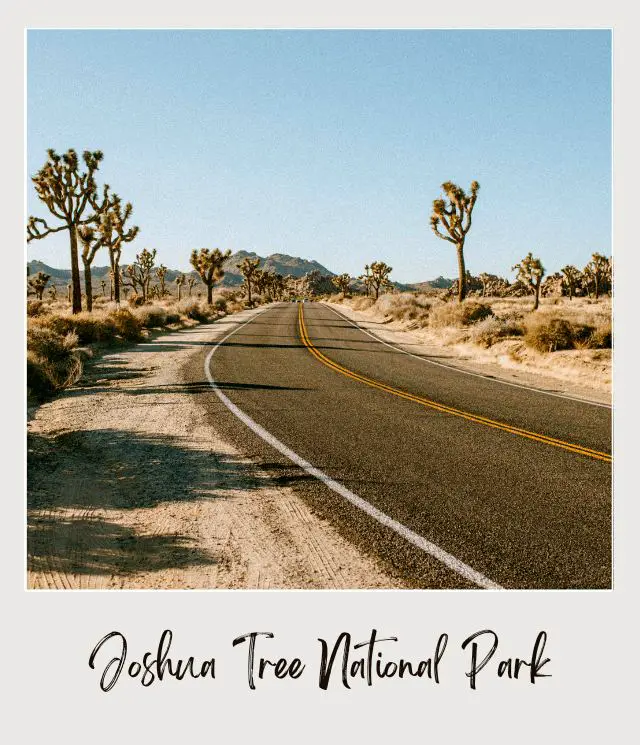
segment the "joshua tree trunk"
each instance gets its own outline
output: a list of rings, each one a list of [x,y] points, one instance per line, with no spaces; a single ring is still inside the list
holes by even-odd
[[[86,299],[86,305],[87,311],[92,312],[92,283],[91,266],[90,262],[83,258],[84,272],[85,291]]]
[[[72,313],[76,313],[81,312],[82,308],[81,303],[81,288],[78,258],[78,248],[77,229],[75,225],[69,226],[71,261],[72,283]]]
[[[535,293],[535,297],[533,311],[537,310],[539,306],[539,299],[541,280],[541,276],[536,283],[534,289]]]
[[[251,283],[247,278],[247,286],[248,300],[248,304],[250,307],[252,303],[251,288]]]
[[[207,288],[207,302],[210,306],[212,303],[213,285],[208,285]]]
[[[464,246],[464,242],[456,244],[458,267],[459,272],[458,301],[461,302],[466,298],[466,270],[463,250]]]

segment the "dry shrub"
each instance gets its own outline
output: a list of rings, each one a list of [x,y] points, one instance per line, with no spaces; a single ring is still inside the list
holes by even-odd
[[[181,302],[178,307],[180,312],[190,319],[205,323],[218,316],[213,307],[194,299],[188,299]]]
[[[375,301],[372,297],[361,296],[353,299],[351,305],[352,308],[357,311],[363,311],[367,310],[373,306]]]
[[[471,340],[480,346],[487,348],[506,338],[510,338],[522,336],[524,332],[523,327],[517,321],[507,318],[501,318],[494,316],[490,316],[473,325],[471,332]]]
[[[612,348],[612,329],[611,320],[609,319],[599,324],[593,331],[589,340],[589,347],[597,349],[608,349]]]
[[[129,341],[138,341],[143,338],[142,331],[142,324],[127,308],[121,308],[110,312],[109,316],[112,320],[114,329],[116,334],[123,339]]]
[[[42,315],[47,312],[47,308],[44,303],[40,300],[28,300],[27,303],[27,317],[34,317]]]
[[[492,309],[488,304],[479,302],[472,300],[466,300],[461,303],[453,302],[443,304],[432,308],[429,320],[429,325],[433,327],[444,327],[449,326],[458,328],[471,325],[490,317],[494,315]]]
[[[51,314],[38,320],[40,325],[50,329],[63,336],[71,332],[77,334],[80,343],[85,344],[109,340],[115,336],[115,331],[112,319],[108,316],[103,316],[86,312],[73,315],[63,315]]]
[[[610,348],[612,341],[611,324],[610,320],[606,319],[595,326],[581,321],[570,321],[564,318],[541,316],[528,320],[525,339],[526,344],[541,352],[550,352],[574,349],[601,349]]]
[[[135,309],[134,314],[144,328],[156,328],[165,326],[167,322],[167,313],[165,309],[160,306],[152,305],[154,306],[143,306]]]
[[[393,320],[404,321],[417,321],[419,325],[426,326],[432,303],[426,296],[413,293],[401,293],[399,294],[387,294],[380,296],[375,306],[377,310]]]
[[[540,352],[551,352],[572,349],[574,346],[574,340],[572,330],[572,324],[564,318],[548,318],[541,316],[528,320],[524,340],[526,344]]]
[[[41,326],[33,326],[27,330],[27,384],[29,393],[39,399],[43,399],[59,390],[72,384],[78,380],[82,372],[82,359],[77,348],[78,342],[78,335],[70,331],[63,335],[55,332],[53,329]]]

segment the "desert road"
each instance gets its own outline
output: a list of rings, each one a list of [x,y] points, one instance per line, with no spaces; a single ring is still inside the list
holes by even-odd
[[[350,541],[403,576],[415,588],[611,588],[611,411],[608,407],[510,385],[427,362],[379,341],[321,302],[273,304],[191,359],[183,373],[188,384],[209,383],[212,395],[204,397],[208,417],[243,453],[259,462],[278,483],[293,486],[322,518],[328,519]]]

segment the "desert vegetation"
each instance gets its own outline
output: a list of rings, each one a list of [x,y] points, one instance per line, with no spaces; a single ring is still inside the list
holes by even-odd
[[[437,237],[455,245],[458,265],[458,299],[461,303],[466,296],[466,272],[464,254],[464,244],[472,223],[472,214],[477,198],[479,184],[476,180],[471,183],[470,192],[468,196],[463,189],[452,182],[448,181],[441,186],[447,200],[440,198],[434,200],[430,221],[432,229]],[[441,226],[445,229],[446,233],[441,232]]]

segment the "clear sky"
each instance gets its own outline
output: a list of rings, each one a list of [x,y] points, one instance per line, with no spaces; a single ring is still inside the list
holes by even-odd
[[[513,277],[510,267],[529,251],[540,257],[549,273],[570,262],[582,267],[593,252],[611,253],[611,36],[606,31],[57,31],[28,31],[27,114],[27,168],[30,176],[45,162],[47,149],[103,150],[105,157],[98,176],[134,206],[134,222],[141,227],[139,238],[122,252],[125,263],[144,247],[158,248],[158,259],[171,268],[187,269],[190,249],[206,246],[254,251],[261,255],[278,252],[316,260],[334,272],[362,273],[365,263],[382,259],[393,266],[392,280],[412,282],[457,274],[454,248],[431,233],[431,205],[447,179],[467,188],[475,178],[481,187],[465,249],[468,269]],[[58,267],[70,267],[68,243],[63,232],[29,244],[28,256]],[[27,179],[27,214],[48,215]],[[106,256],[97,255],[95,265],[107,264]]]

